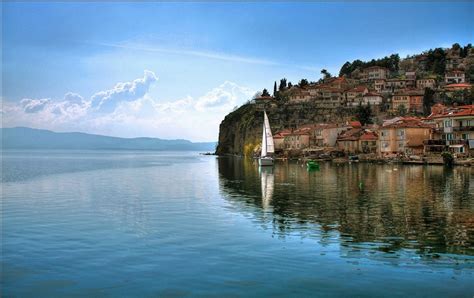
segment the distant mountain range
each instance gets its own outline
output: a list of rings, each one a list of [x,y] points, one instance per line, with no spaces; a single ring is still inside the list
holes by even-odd
[[[1,128],[0,141],[1,139],[2,149],[63,149],[112,150],[147,150],[170,151],[207,151],[214,152],[216,143],[214,142],[204,142],[194,143],[187,140],[178,139],[174,140],[167,140],[156,138],[138,137],[140,138],[122,138],[74,132],[63,133],[59,133],[47,130],[36,129],[24,127],[16,127],[14,128]]]

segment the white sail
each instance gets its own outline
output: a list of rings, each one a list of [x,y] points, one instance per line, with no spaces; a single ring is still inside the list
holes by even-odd
[[[267,146],[266,129],[265,123],[264,121],[263,128],[262,142],[261,149],[261,157],[263,157],[267,156]]]
[[[261,156],[264,157],[268,155],[269,153],[272,154],[274,153],[274,144],[270,126],[267,114],[264,111],[264,123],[263,128],[262,145]]]

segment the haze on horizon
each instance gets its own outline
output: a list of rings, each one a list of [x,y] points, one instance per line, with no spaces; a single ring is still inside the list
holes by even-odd
[[[181,138],[193,141],[216,141],[220,122],[233,108],[250,100],[255,93],[265,88],[272,90],[274,81],[284,77],[295,84],[302,78],[317,80],[323,68],[336,75],[344,62],[357,59],[368,60],[396,53],[403,57],[437,47],[450,47],[454,42],[463,45],[473,42],[474,32],[472,21],[474,2],[326,3],[321,2],[289,3],[105,3],[70,3],[2,2],[2,63],[2,127],[24,126],[57,131],[74,131],[122,137],[139,137],[143,136],[171,139]]]

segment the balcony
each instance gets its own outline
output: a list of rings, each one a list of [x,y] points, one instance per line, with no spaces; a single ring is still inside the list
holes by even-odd
[[[429,146],[446,146],[446,141],[444,140],[437,139],[439,140],[424,140],[423,143],[424,145]]]
[[[452,128],[454,129],[452,130],[457,131],[474,131],[474,126],[457,126]]]
[[[452,133],[453,132],[453,128],[451,127],[444,127],[444,128],[443,132],[446,133]]]
[[[458,139],[454,139],[456,140],[448,140],[446,141],[447,145],[468,145],[468,140]]]

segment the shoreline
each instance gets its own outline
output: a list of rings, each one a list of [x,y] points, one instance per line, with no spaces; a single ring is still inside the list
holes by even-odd
[[[351,156],[352,158],[347,157],[325,158],[313,158],[300,156],[288,157],[275,156],[275,161],[287,161],[306,162],[310,160],[318,162],[329,162],[337,164],[356,163],[385,164],[393,164],[416,165],[433,165],[444,166],[445,164],[441,158],[429,157],[424,157],[418,160],[414,159],[401,158],[385,158],[381,157],[373,158],[365,158],[355,154],[355,158]],[[467,167],[474,166],[474,158],[455,159],[453,166],[462,166]],[[246,156],[242,154],[222,154],[211,153],[202,155],[211,155],[219,157],[233,157],[244,158],[259,159],[255,156]]]

